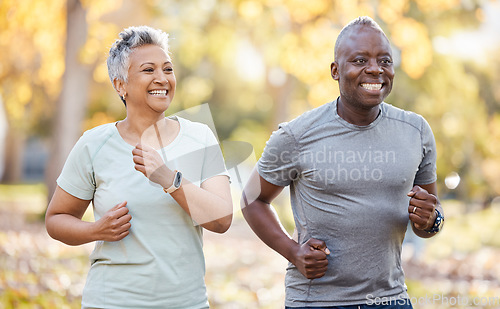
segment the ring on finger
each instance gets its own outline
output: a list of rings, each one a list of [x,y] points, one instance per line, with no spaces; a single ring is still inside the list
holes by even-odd
[[[416,214],[416,211],[417,207],[414,207],[412,211],[413,214]]]

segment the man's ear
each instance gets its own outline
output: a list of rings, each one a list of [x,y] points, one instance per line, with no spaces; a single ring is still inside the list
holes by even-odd
[[[113,83],[114,87],[120,96],[124,96],[122,95],[126,94],[125,83],[123,80],[116,78],[113,81]]]
[[[338,81],[339,79],[338,69],[338,65],[336,61],[331,63],[331,75],[333,79]]]

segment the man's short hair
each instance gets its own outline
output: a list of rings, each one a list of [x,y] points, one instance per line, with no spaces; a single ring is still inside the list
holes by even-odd
[[[339,48],[346,35],[356,26],[368,26],[381,31],[384,35],[385,37],[385,34],[381,27],[371,18],[367,16],[361,16],[349,22],[346,26],[344,26],[343,28],[340,32],[337,38],[334,49],[334,55],[335,59],[337,57]]]

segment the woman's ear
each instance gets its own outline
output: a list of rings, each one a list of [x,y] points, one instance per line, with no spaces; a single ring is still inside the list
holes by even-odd
[[[123,80],[116,78],[113,81],[114,88],[115,88],[118,93],[120,97],[122,97],[126,94],[125,83]]]
[[[339,78],[338,70],[338,66],[337,62],[332,62],[331,65],[331,75],[334,80],[338,80]]]

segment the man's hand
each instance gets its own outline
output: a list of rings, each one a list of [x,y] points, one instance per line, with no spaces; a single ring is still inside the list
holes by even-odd
[[[127,207],[126,206],[127,202],[123,202],[118,204],[106,212],[99,220],[94,223],[96,228],[95,232],[99,240],[110,241],[118,241],[122,239],[128,235],[131,225],[130,221],[132,218]]]
[[[307,279],[312,279],[323,277],[327,270],[328,262],[327,256],[331,253],[326,246],[325,242],[317,239],[311,238],[306,243],[302,244],[296,252],[294,258],[292,262],[297,268]]]
[[[408,194],[411,198],[410,198],[408,210],[409,214],[409,218],[416,228],[420,230],[426,230],[430,229],[433,225],[436,219],[435,209],[437,204],[437,197],[434,195],[429,193],[424,189],[416,185],[412,189]]]
[[[164,188],[167,188],[171,186],[174,177],[174,173],[169,169],[168,169],[160,155],[155,149],[146,145],[137,144],[132,152],[136,170],[142,173],[151,181],[160,185]]]

